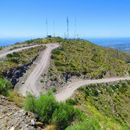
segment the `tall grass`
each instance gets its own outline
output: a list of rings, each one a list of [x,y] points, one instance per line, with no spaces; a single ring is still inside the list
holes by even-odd
[[[73,122],[76,120],[80,119],[80,115],[79,111],[72,106],[66,103],[60,103],[55,100],[54,96],[50,93],[47,94],[39,96],[41,97],[35,98],[34,96],[30,95],[26,98],[25,105],[25,110],[30,111],[34,113],[38,116],[39,120],[45,124],[51,124],[56,125],[56,129],[59,130],[63,130],[67,127]]]
[[[7,96],[10,89],[12,89],[12,85],[8,80],[0,78],[0,94],[6,96]]]

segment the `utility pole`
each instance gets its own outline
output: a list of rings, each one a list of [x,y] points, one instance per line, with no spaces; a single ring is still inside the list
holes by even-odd
[[[55,21],[53,21],[53,35],[55,38]]]
[[[67,38],[69,38],[69,20],[68,16],[66,20],[67,24]]]
[[[77,38],[77,20],[75,16],[74,23],[74,38]]]
[[[48,36],[48,19],[46,17],[46,24],[45,22],[46,26],[46,36]]]

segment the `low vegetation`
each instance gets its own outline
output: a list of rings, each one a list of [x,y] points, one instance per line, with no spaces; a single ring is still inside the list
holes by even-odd
[[[0,50],[4,49],[2,48],[4,47],[0,47]]]
[[[22,65],[28,64],[29,63],[33,61],[38,55],[40,51],[44,49],[44,47],[42,47],[38,46],[40,47],[31,48],[27,50],[24,50],[20,52],[16,52],[12,54],[8,54],[6,58],[6,59],[0,61],[0,75],[4,74],[2,73],[8,71],[10,69],[18,67]]]
[[[31,44],[36,43],[36,42],[40,44],[54,43],[58,42],[62,46],[60,48],[56,49],[52,52],[51,61],[51,65],[49,69],[49,72],[46,79],[48,79],[45,84],[48,82],[53,81],[52,85],[55,84],[55,86],[60,86],[65,82],[67,82],[70,78],[74,76],[75,77],[89,79],[95,79],[107,77],[125,76],[130,74],[130,54],[125,53],[118,50],[116,50],[109,48],[104,48],[100,46],[94,44],[88,41],[79,39],[64,39],[57,37],[56,38],[52,37],[52,38],[39,39],[29,40],[31,41],[26,41],[26,43]],[[44,81],[44,80],[45,79],[41,80]]]
[[[11,83],[7,80],[2,78],[0,78],[0,94],[6,96],[7,96],[9,92],[12,88],[12,87]]]
[[[66,103],[60,103],[55,100],[54,96],[50,93],[49,93],[45,95],[42,95],[38,98],[36,98],[31,95],[29,95],[25,101],[25,109],[34,113],[38,115],[39,120],[45,124],[53,124],[51,125],[56,126],[56,130],[63,130],[74,122],[80,119],[82,114],[76,109],[73,106]]]
[[[47,94],[36,97],[29,95],[25,99],[18,94],[14,91],[11,91],[12,87],[11,83],[5,79],[1,78],[0,81],[0,94],[7,96],[9,100],[15,102],[18,106],[22,107],[24,105],[25,110],[30,111],[36,114],[39,120],[48,128],[45,129],[62,130],[129,130],[130,128],[130,81],[126,81],[117,83],[101,84],[90,85],[79,89],[72,98],[63,103],[57,102],[54,97],[52,93],[47,93]],[[70,40],[59,38],[48,38],[46,39],[37,39],[24,42],[24,43],[29,44],[36,44],[34,43],[42,44],[46,44],[52,42],[57,42],[61,44],[60,48],[54,50],[51,57],[51,65],[49,69],[48,80],[58,82],[62,79],[67,82],[70,77],[74,76],[84,78],[99,78],[115,76],[120,76],[129,75],[130,71],[130,55],[116,50],[101,47],[94,44],[88,41],[80,40]],[[0,74],[2,75],[3,72],[15,67],[30,63],[34,58],[36,58],[42,48],[40,46],[29,50],[11,54],[8,55],[5,60],[0,61]],[[53,87],[52,91],[57,91]],[[42,79],[41,82],[45,82]]]
[[[40,44],[54,43],[63,43],[61,42],[65,40],[60,37],[52,37],[50,38],[40,38],[29,40],[26,41],[21,43],[22,44],[37,44],[35,43]]]
[[[47,95],[42,95],[38,98],[36,98],[31,95],[30,95],[26,98],[25,105],[25,109],[29,111],[34,112],[44,124],[48,125],[47,129],[48,128],[53,126],[53,130],[109,130],[129,130],[130,118],[129,120],[130,114],[130,104],[129,100],[130,90],[130,82],[128,81],[122,81],[122,82],[111,84],[113,83],[105,84],[101,84],[91,85],[81,88],[76,92],[74,97],[70,99],[69,99],[64,103],[60,103],[55,100],[54,96],[50,93],[46,94]]]
[[[7,98],[8,96],[8,100],[15,103],[18,107],[22,108],[24,105],[25,98],[16,91],[12,89],[8,92]]]
[[[128,82],[123,81],[125,82],[121,82],[113,84],[104,84],[90,85],[80,89],[77,92],[74,99],[73,99],[76,103],[76,105],[81,111],[87,115],[87,117],[84,122],[80,122],[72,126],[68,127],[68,129],[66,130],[76,130],[81,129],[79,130],[84,130],[85,127],[90,129],[91,130],[98,130],[102,128],[104,130],[110,129],[111,130],[129,130],[130,128],[129,123],[130,125],[130,103],[129,99],[130,91],[130,84],[129,80]]]
[[[71,77],[72,76],[80,76],[86,78],[100,78],[114,76],[119,76],[128,75],[130,70],[130,65],[128,64],[130,61],[130,55],[116,50],[104,48],[96,45],[87,41],[79,40],[64,40],[62,43],[62,47],[53,51],[52,58],[52,65],[50,69],[50,72],[53,74],[58,74],[62,76],[63,75],[67,78]]]

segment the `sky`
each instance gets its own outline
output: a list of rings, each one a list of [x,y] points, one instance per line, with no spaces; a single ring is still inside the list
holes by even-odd
[[[96,37],[94,38],[103,37],[130,37],[130,0],[0,0],[0,38],[9,38],[32,37],[43,37],[47,34],[58,36],[66,36],[67,32],[67,24],[66,20],[68,16],[69,22],[69,37]],[[46,28],[48,24],[48,29]]]

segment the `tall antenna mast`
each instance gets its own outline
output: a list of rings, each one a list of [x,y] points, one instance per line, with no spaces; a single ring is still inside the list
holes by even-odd
[[[46,36],[48,36],[48,19],[46,17]]]
[[[67,38],[69,38],[69,20],[68,16],[66,20],[67,24]]]
[[[53,35],[55,38],[55,21],[53,21]]]
[[[77,20],[75,16],[74,25],[74,38],[77,38]]]

